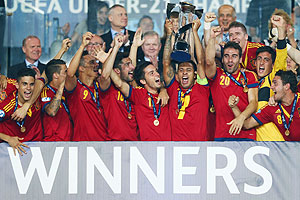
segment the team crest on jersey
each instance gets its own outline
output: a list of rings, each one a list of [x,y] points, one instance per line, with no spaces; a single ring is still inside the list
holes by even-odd
[[[4,118],[5,116],[5,112],[2,110],[0,110],[0,118]]]
[[[0,94],[0,102],[4,101],[7,97],[7,95],[5,91],[2,91]]]
[[[40,99],[43,101],[41,102],[47,102],[51,101],[51,98],[49,97],[44,97]]]
[[[281,113],[280,109],[279,109],[275,112],[276,114]]]

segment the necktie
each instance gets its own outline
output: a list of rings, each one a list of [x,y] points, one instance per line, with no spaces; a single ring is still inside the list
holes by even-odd
[[[228,41],[229,43],[229,33],[223,33],[223,41],[227,43]]]
[[[32,68],[36,73],[36,77],[35,75],[36,80],[38,78],[40,78],[41,74],[40,75],[40,71],[34,64],[30,64],[29,66],[28,64],[29,68]]]

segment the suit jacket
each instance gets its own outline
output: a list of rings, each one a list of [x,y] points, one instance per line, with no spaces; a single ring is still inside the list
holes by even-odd
[[[100,36],[104,40],[106,48],[106,53],[111,48],[111,44],[113,40],[111,30],[110,31]],[[130,50],[130,48],[132,44],[135,32],[133,31],[128,30],[130,45],[128,46],[124,46],[124,52],[129,52]]]
[[[26,69],[27,67],[25,61],[23,61],[23,62],[12,66],[8,68],[8,72],[7,77],[10,78],[16,79],[17,78],[17,74],[19,71],[20,70]],[[40,71],[41,75],[45,69],[46,65],[42,63],[39,61],[38,60],[38,65],[37,67]]]

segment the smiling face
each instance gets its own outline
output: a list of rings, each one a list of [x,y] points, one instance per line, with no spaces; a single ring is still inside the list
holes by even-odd
[[[193,65],[191,63],[185,62],[183,63],[182,63],[178,66],[178,70],[177,77],[179,83],[183,89],[187,89],[191,87],[194,84],[195,80],[195,76],[196,76]]]
[[[128,18],[126,10],[122,7],[117,6],[111,10],[108,18],[110,22],[113,29],[117,31],[124,29],[127,26],[128,22]]]
[[[18,96],[19,100],[21,103],[25,103],[27,101],[31,99],[33,92],[35,80],[35,78],[31,76],[23,76],[25,77],[21,77],[17,82],[16,87],[18,90]]]
[[[97,21],[100,25],[104,25],[106,23],[108,16],[108,9],[107,7],[103,7],[99,9],[98,8],[97,15]]]
[[[133,81],[134,77],[133,79],[133,73],[135,68],[133,64],[132,63],[131,59],[128,56],[127,58],[123,58],[122,61],[121,63],[120,61],[121,70],[120,74],[120,78],[124,81],[129,82]]]
[[[162,86],[162,84],[160,80],[160,76],[155,66],[151,65],[148,65],[144,70],[145,78],[139,81],[144,85],[144,86],[146,90],[150,92],[151,93],[157,93],[158,89],[160,89]]]
[[[228,5],[224,5],[220,7],[218,11],[218,19],[219,25],[223,28],[225,32],[228,31],[228,30],[230,23],[236,20],[236,18],[233,7]]]
[[[102,38],[100,36],[96,35],[94,35],[91,39],[87,46],[86,45],[86,49],[90,55],[95,48],[95,46],[99,47],[104,48],[103,50],[105,51],[105,46],[103,46],[104,42]]]
[[[145,56],[149,58],[152,57],[158,57],[159,52],[161,48],[160,39],[157,35],[146,35],[144,38],[145,40],[142,46],[142,50],[143,50]]]
[[[272,66],[273,67],[271,54],[268,52],[262,52],[260,53],[259,53],[256,59],[256,69],[258,76],[259,79],[264,77],[268,75],[272,70]]]
[[[93,56],[89,55],[85,55],[84,58],[84,66],[81,66],[85,69],[81,71],[83,72],[81,73],[85,73],[84,74],[93,78],[97,77],[98,75],[98,71],[99,63],[98,65],[97,61]]]
[[[273,80],[272,81],[271,89],[274,91],[274,98],[276,102],[278,102],[282,101],[282,100],[286,94],[287,84],[285,85],[283,85],[283,83],[280,77],[281,76],[275,76]]]
[[[32,37],[27,39],[22,49],[26,57],[27,61],[31,62],[29,63],[33,63],[35,62],[40,58],[42,50],[41,46],[40,41],[38,38]]]
[[[245,48],[247,43],[248,37],[248,36],[243,30],[241,27],[233,27],[229,29],[229,37],[230,41],[232,41],[238,44],[239,44],[243,51],[244,51]]]
[[[224,54],[222,60],[225,70],[229,73],[233,74],[238,70],[240,61],[239,52],[239,50],[238,49],[230,48],[231,47],[224,49]]]

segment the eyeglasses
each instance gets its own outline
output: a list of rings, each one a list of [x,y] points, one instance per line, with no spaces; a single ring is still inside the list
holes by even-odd
[[[95,42],[97,43],[89,43],[88,46],[98,46],[96,45],[102,46],[103,44],[104,43],[99,43]]]

